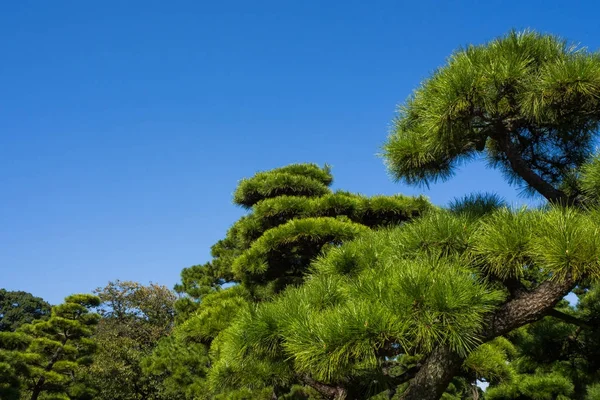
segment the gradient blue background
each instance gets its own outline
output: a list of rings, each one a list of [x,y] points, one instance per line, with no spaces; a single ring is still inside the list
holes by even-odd
[[[4,1],[0,7],[0,287],[29,291],[56,304],[72,292],[87,292],[114,279],[161,283],[173,287],[182,268],[209,260],[209,248],[243,212],[230,202],[237,180],[255,172],[295,162],[331,163],[335,177],[335,187],[367,194],[424,193],[436,204],[444,205],[452,198],[473,190],[496,191],[515,204],[530,201],[517,196],[517,190],[506,185],[498,174],[479,163],[467,165],[454,179],[426,190],[392,183],[377,152],[385,139],[396,106],[456,48],[469,43],[482,43],[513,28],[528,28],[558,34],[594,49],[600,46],[599,8],[594,1],[282,1],[18,1]]]

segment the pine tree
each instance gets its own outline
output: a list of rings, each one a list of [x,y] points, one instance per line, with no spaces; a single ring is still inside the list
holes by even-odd
[[[11,400],[19,400],[21,396],[21,379],[26,376],[28,371],[24,352],[31,342],[31,338],[19,332],[0,332],[0,399]]]
[[[93,333],[93,327],[98,323],[99,315],[90,311],[91,308],[99,305],[99,299],[95,296],[82,294],[68,296],[62,304],[52,307],[51,314],[47,320],[36,320],[19,328],[17,333],[30,343],[26,346],[12,346],[12,358],[18,360],[19,374],[19,388],[22,398],[33,400],[40,398],[65,399],[82,399],[91,398],[89,389],[77,381],[76,373],[81,366],[90,362],[94,347],[94,343],[90,338]]]
[[[400,181],[421,184],[450,177],[458,163],[478,155],[486,157],[490,165],[501,169],[511,182],[542,196],[550,202],[564,206],[592,203],[598,191],[598,166],[592,155],[592,144],[596,136],[600,119],[600,55],[577,47],[557,37],[529,32],[512,32],[483,46],[470,46],[454,53],[447,63],[422,84],[401,108],[392,133],[385,147],[385,155],[390,169]],[[572,211],[564,211],[543,233],[550,241],[533,245],[544,257],[538,268],[550,275],[538,276],[532,281],[525,280],[532,269],[530,255],[516,262],[514,257],[502,260],[510,243],[489,252],[480,244],[481,255],[495,258],[486,268],[497,273],[502,270],[498,277],[511,295],[498,309],[484,329],[501,327],[504,333],[549,313],[564,294],[573,289],[581,280],[594,275],[595,264],[590,257],[588,265],[583,261],[595,251],[596,233],[586,220],[595,220]],[[405,394],[404,398],[436,398],[462,360],[439,346],[434,350]],[[511,237],[517,224],[511,222],[504,235],[494,240]],[[538,240],[534,235],[530,242],[521,235],[521,249]],[[435,371],[435,365],[445,364],[445,371]],[[537,221],[531,221],[527,226],[534,226]],[[588,228],[588,236],[580,236]],[[426,391],[433,394],[422,397]]]
[[[238,385],[231,391],[222,391],[212,371],[220,360],[221,333],[229,327],[239,314],[253,308],[255,304],[271,299],[287,287],[300,285],[308,272],[311,261],[328,248],[335,248],[363,233],[403,223],[433,209],[426,199],[401,196],[382,196],[368,197],[330,189],[332,178],[329,167],[321,168],[313,164],[294,164],[289,166],[258,173],[251,178],[242,180],[234,194],[234,202],[250,211],[230,228],[225,238],[212,247],[213,261],[186,269],[182,273],[182,282],[176,289],[186,296],[176,303],[179,324],[171,336],[161,341],[153,356],[146,360],[146,371],[162,379],[163,390],[174,398],[193,398],[223,396],[227,398],[247,398],[249,389],[256,398],[258,392],[271,396],[274,390],[281,395],[298,396],[303,393],[316,391],[295,385],[301,382],[296,378],[263,384],[263,376],[279,375],[265,368],[265,363],[257,363],[245,377],[259,383],[260,389],[249,384],[244,387]],[[191,357],[187,349],[192,349],[197,358]]]
[[[185,269],[182,273],[182,284],[176,287],[177,291],[188,294],[188,300],[193,301],[226,283],[243,283],[256,297],[267,296],[276,293],[287,285],[299,283],[310,262],[321,250],[324,245],[335,245],[371,228],[400,223],[420,214],[431,206],[424,198],[413,198],[402,196],[378,196],[370,198],[340,191],[334,193],[329,188],[333,180],[328,166],[321,168],[313,164],[295,164],[257,174],[251,178],[242,180],[234,194],[234,203],[252,211],[232,226],[225,238],[212,247],[213,260],[206,264]],[[181,315],[186,307],[190,307],[189,301],[183,301],[178,304]]]

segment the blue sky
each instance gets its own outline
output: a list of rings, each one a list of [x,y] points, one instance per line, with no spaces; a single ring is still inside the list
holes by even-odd
[[[87,292],[114,279],[161,283],[172,287],[184,267],[209,261],[209,246],[222,237],[230,224],[243,213],[230,202],[237,181],[255,172],[295,162],[331,163],[337,187],[366,194],[425,193],[435,204],[446,204],[451,198],[474,191],[496,191],[512,202],[525,202],[494,172],[477,163],[464,167],[454,179],[426,190],[392,183],[378,154],[397,105],[457,47],[470,43],[482,43],[513,28],[528,28],[558,34],[594,49],[600,47],[599,7],[592,1],[447,1],[170,1],[4,1],[0,10],[0,287],[29,291],[56,304],[72,292]]]

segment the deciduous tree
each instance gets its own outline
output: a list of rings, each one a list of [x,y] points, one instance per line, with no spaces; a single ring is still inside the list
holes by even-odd
[[[93,363],[88,370],[89,380],[99,390],[94,398],[112,400],[162,399],[161,395],[154,375],[143,373],[141,363],[144,357],[149,355],[162,337],[168,336],[173,327],[175,294],[166,287],[154,284],[144,285],[129,281],[116,281],[94,291],[100,300],[99,312],[102,317],[97,326],[94,336],[94,341],[97,347]]]

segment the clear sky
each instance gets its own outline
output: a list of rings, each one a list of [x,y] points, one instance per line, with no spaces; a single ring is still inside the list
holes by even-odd
[[[367,194],[424,193],[441,206],[453,198],[474,190],[498,192],[512,202],[526,202],[495,173],[480,164],[467,165],[454,179],[426,190],[393,183],[377,154],[386,137],[396,106],[458,46],[484,42],[513,28],[528,28],[558,34],[594,49],[600,47],[599,7],[595,1],[335,1],[331,0],[263,1],[4,1],[0,9],[0,287],[29,291],[55,304],[72,292],[87,292],[114,279],[161,283],[173,287],[182,268],[209,260],[209,247],[224,235],[229,225],[243,213],[230,202],[237,180],[258,171],[296,162],[331,163],[336,187]]]

